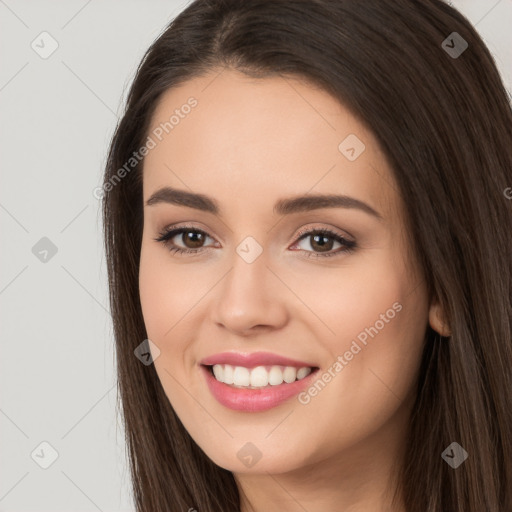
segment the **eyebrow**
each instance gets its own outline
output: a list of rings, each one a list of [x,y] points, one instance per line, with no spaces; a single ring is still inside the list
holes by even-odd
[[[355,198],[346,195],[318,194],[307,194],[278,200],[275,205],[273,211],[279,215],[287,215],[319,209],[328,208],[338,208],[357,209],[366,213],[380,220],[383,219],[382,215],[373,208],[364,202]],[[214,214],[219,215],[221,211],[219,204],[216,200],[204,194],[194,193],[169,187],[163,187],[153,193],[146,203],[147,206],[164,203],[187,207]]]

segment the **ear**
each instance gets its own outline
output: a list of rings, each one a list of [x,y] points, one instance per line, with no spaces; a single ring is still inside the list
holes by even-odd
[[[442,337],[447,337],[451,335],[451,331],[447,322],[445,313],[442,309],[440,305],[437,300],[434,300],[431,305],[429,311],[429,323],[432,329],[439,333]]]

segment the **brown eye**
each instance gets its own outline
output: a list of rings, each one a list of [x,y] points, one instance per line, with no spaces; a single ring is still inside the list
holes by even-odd
[[[185,231],[181,233],[181,240],[187,248],[195,249],[196,248],[200,248],[204,241],[204,234],[200,232],[189,231]]]
[[[319,250],[321,252],[327,252],[333,249],[334,242],[333,238],[325,235],[310,235],[310,243],[311,247],[315,250]]]
[[[195,228],[183,227],[164,231],[155,240],[164,244],[171,252],[182,253],[193,253],[200,252],[203,248],[206,238],[211,238],[204,232]],[[180,245],[176,242],[180,242],[183,246]]]
[[[350,253],[356,248],[356,242],[345,238],[336,232],[326,229],[307,230],[300,233],[298,241],[294,245],[294,249],[296,246],[303,251],[305,257],[327,257]],[[207,238],[211,238],[208,234],[203,231],[196,228],[187,226],[164,231],[155,240],[164,244],[172,253],[176,253],[184,255],[190,255],[203,252],[203,249],[207,250],[211,247],[204,245]],[[299,244],[307,239],[309,247],[300,247]],[[339,250],[333,250],[336,243],[340,245]]]
[[[341,254],[342,253],[350,253],[356,248],[356,242],[346,239],[336,232],[326,229],[317,229],[300,233],[300,237],[298,241],[294,246],[301,248],[307,253],[305,257],[328,257]],[[333,252],[334,244],[339,244],[340,250],[334,251]],[[303,241],[307,241],[308,243],[301,247],[298,245]]]

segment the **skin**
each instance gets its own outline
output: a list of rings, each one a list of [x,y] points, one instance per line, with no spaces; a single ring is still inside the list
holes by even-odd
[[[296,79],[277,77],[254,80],[234,70],[215,71],[165,92],[153,116],[149,134],[193,96],[199,103],[146,155],[143,174],[143,202],[164,185],[213,197],[221,206],[221,216],[178,205],[161,203],[144,207],[144,225],[140,267],[140,297],[148,337],[161,351],[154,364],[169,401],[193,439],[214,462],[234,473],[242,498],[242,511],[356,511],[405,510],[399,501],[391,507],[393,464],[402,460],[402,447],[412,403],[427,324],[441,333],[446,333],[438,303],[429,304],[424,278],[415,261],[409,261],[402,202],[390,168],[373,134],[334,98],[318,88]],[[403,307],[307,405],[294,398],[266,412],[250,413],[230,410],[217,402],[208,389],[198,363],[205,357],[223,351],[267,351],[312,363],[325,372],[365,328],[372,326],[396,301]],[[328,208],[282,216],[272,213],[276,200],[307,193],[345,194],[363,201],[380,213],[381,220],[357,209]],[[155,239],[166,228],[188,224],[207,233],[201,254],[177,255]],[[310,236],[297,238],[300,228],[328,228],[358,243],[354,251],[326,258]],[[337,147],[349,134],[356,134],[367,148],[355,161],[349,161]],[[250,265],[236,253],[236,247],[249,235],[264,249],[261,255]],[[249,469],[236,454],[249,441],[261,451],[261,459]],[[181,248],[199,247],[184,235],[177,235],[171,240]],[[330,254],[344,249],[331,237]]]

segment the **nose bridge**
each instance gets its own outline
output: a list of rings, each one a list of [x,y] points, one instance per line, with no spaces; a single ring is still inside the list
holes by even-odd
[[[267,267],[269,263],[266,252],[261,244],[253,237],[248,236],[241,241],[236,248],[231,260],[231,267],[216,297],[214,308],[216,322],[233,331],[246,331],[255,325],[276,325],[283,321],[285,315],[283,306],[276,291],[275,277]]]
[[[246,238],[236,246],[231,262],[231,270],[227,276],[227,285],[223,291],[223,293],[229,292],[235,295],[237,300],[244,301],[250,299],[254,300],[259,298],[266,294],[267,284],[270,272],[267,267],[268,263],[267,253],[259,242],[251,236]]]

